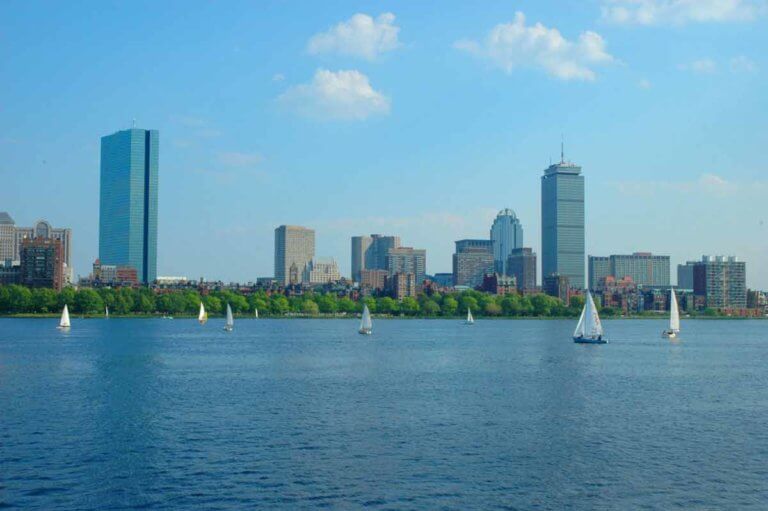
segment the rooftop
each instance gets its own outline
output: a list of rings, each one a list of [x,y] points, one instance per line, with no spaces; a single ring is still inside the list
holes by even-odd
[[[0,224],[6,224],[14,225],[15,223],[14,221],[7,212],[0,212]]]

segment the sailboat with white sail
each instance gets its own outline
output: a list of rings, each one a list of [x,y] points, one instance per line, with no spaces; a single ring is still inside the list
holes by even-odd
[[[584,307],[573,335],[573,339],[575,343],[596,344],[606,344],[607,340],[603,339],[603,330],[595,304],[591,294],[588,290]]]
[[[363,335],[372,335],[372,321],[370,312],[368,306],[364,305],[361,322],[359,330],[359,333]]]
[[[224,330],[230,332],[233,330],[234,324],[234,320],[232,312],[232,310],[229,303],[227,303],[226,312],[226,322],[224,328]]]
[[[68,310],[68,306],[65,304],[61,315],[60,322],[57,328],[64,330],[68,330],[71,326],[69,313]]]
[[[254,308],[254,316],[256,320],[257,318],[258,320],[259,316],[258,308]]]
[[[467,311],[467,316],[465,322],[466,325],[470,325],[474,324],[474,320],[473,316],[471,312],[471,308],[468,308]]]
[[[200,325],[204,325],[207,321],[208,320],[208,316],[204,306],[202,302],[201,301],[198,317],[198,321]]]
[[[669,329],[662,331],[662,336],[668,338],[672,339],[676,338],[680,331],[680,321],[679,310],[675,292],[673,288],[670,291],[670,316]]]
[[[105,319],[109,319],[109,311],[108,306],[105,306]]]

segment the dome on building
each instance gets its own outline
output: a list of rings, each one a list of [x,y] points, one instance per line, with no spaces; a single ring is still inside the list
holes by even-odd
[[[505,208],[498,213],[497,218],[504,217],[512,217],[513,219],[517,219],[516,213],[511,209],[507,208]]]

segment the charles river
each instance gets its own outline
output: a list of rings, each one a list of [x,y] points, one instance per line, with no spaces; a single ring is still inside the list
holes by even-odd
[[[768,509],[768,321],[683,321],[682,339],[674,344],[660,337],[663,320],[621,320],[604,322],[611,344],[600,346],[575,345],[570,339],[574,321],[546,320],[482,321],[468,327],[456,320],[375,320],[373,337],[360,336],[353,320],[238,320],[232,333],[223,332],[221,318],[200,327],[194,319],[74,319],[70,333],[57,331],[57,319],[0,319],[0,508],[39,509],[460,509]]]

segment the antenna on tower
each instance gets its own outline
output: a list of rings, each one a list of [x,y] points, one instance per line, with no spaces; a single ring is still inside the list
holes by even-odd
[[[135,129],[136,127],[136,120],[134,117],[132,120],[132,128]]]
[[[565,163],[564,156],[564,137],[562,133],[561,134],[561,163]]]

